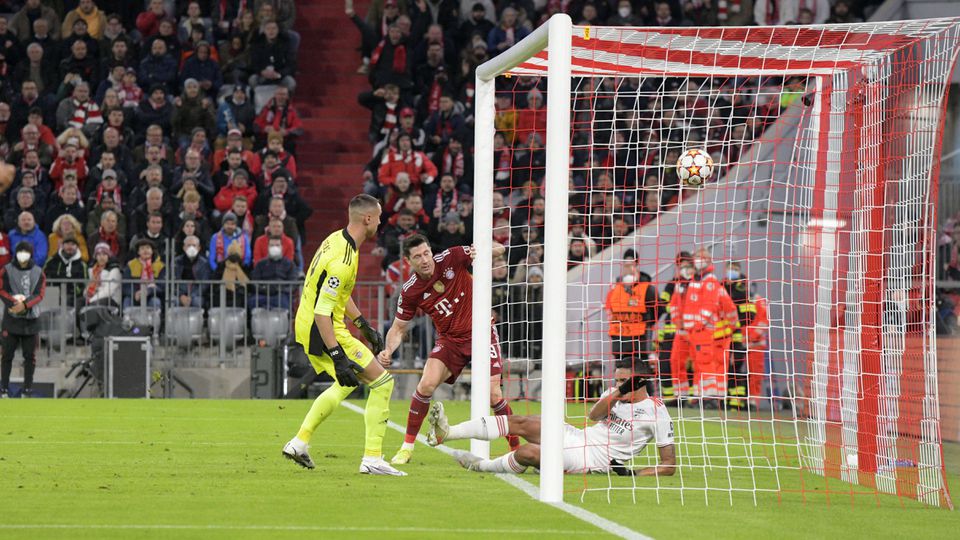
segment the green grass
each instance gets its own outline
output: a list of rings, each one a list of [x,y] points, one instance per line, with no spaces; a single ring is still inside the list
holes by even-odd
[[[308,406],[308,401],[203,401],[9,400],[0,403],[0,538],[288,538],[292,537],[409,538],[498,537],[516,534],[525,537],[603,536],[602,531],[559,510],[537,502],[493,476],[467,473],[438,451],[419,446],[405,478],[365,477],[356,473],[363,440],[362,416],[343,408],[318,430],[313,441],[314,471],[301,470],[280,457],[280,447],[294,433]],[[608,486],[606,475],[567,477],[568,501],[650,536],[664,538],[681,534],[686,538],[753,538],[772,534],[780,538],[841,537],[952,537],[960,523],[956,513],[886,496],[877,499],[871,496],[823,498],[811,493],[805,501],[799,493],[763,497],[755,508],[751,497],[737,496],[731,508],[725,496],[688,496],[682,507],[674,492],[665,492],[659,506],[652,491],[633,492],[614,490],[610,504],[605,491],[577,493],[586,481],[590,488]],[[384,450],[389,457],[401,442],[401,434],[388,429]],[[454,421],[467,418],[466,403],[450,403],[447,410]],[[406,402],[396,401],[391,418],[401,424],[405,421]],[[949,466],[960,466],[960,452],[953,445],[947,448]],[[798,474],[780,475],[788,489],[800,487]],[[613,486],[630,486],[630,479],[613,478]],[[960,485],[956,470],[951,468],[950,486]],[[710,473],[711,486],[727,477]],[[693,485],[697,474],[688,474],[683,485]],[[677,477],[663,480],[664,485],[680,485]],[[750,480],[745,476],[735,476],[736,486]],[[527,473],[523,478],[535,484],[537,476]],[[677,430],[697,429],[690,421]]]

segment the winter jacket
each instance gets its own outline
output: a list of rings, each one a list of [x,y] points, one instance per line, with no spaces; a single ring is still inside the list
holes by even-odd
[[[47,238],[37,225],[30,231],[22,232],[16,227],[10,230],[8,233],[9,244],[15,248],[21,241],[25,241],[31,244],[34,250],[33,259],[36,264],[42,267],[46,260],[48,249],[48,243]]]
[[[214,198],[214,202],[215,208],[221,212],[227,212],[231,207],[236,196],[241,195],[245,196],[248,204],[248,208],[253,208],[257,198],[257,191],[255,186],[250,182],[247,187],[240,189],[230,183],[221,188]]]
[[[138,72],[137,84],[142,88],[148,89],[154,84],[164,84],[168,92],[172,92],[176,90],[177,72],[177,62],[169,53],[158,57],[150,53],[141,61]]]
[[[175,297],[170,300],[180,306],[179,296],[189,296],[192,300],[191,305],[202,305],[204,299],[207,295],[209,284],[192,282],[210,280],[211,271],[207,259],[199,254],[192,262],[186,255],[180,255],[175,258],[170,273],[170,279],[175,282]],[[192,266],[193,280],[187,280],[183,278],[183,270],[188,265]]]
[[[389,148],[382,159],[378,174],[378,180],[381,185],[387,186],[394,184],[398,172],[407,172],[410,177],[411,185],[418,187],[422,184],[432,184],[438,173],[436,166],[422,151],[411,151],[405,154],[393,148]],[[427,177],[421,178],[422,173]]]
[[[275,131],[282,129],[286,129],[288,136],[300,136],[303,132],[303,124],[295,109],[291,99],[285,107],[281,107],[276,104],[274,99],[271,99],[256,118],[255,123],[258,132],[262,133],[266,133],[267,127],[271,127]]]
[[[116,306],[120,306],[122,302],[122,287],[121,282],[123,275],[120,267],[115,261],[110,260],[101,272],[99,284],[91,296],[87,297],[87,304],[93,304],[109,300]],[[88,275],[92,277],[93,265],[88,270]]]
[[[288,38],[285,34],[280,33],[273,42],[269,42],[262,34],[250,44],[251,54],[251,62],[250,69],[254,74],[258,74],[268,66],[272,66],[282,76],[294,76],[297,70],[296,59]]]
[[[268,258],[261,259],[254,267],[250,277],[251,281],[293,281],[297,280],[297,270],[293,262],[285,257],[275,260]],[[293,287],[290,285],[259,285],[257,293],[262,294],[267,294],[274,295],[281,294],[285,295],[289,294]]]
[[[0,298],[5,306],[2,327],[4,334],[25,335],[36,335],[39,331],[39,311],[37,307],[45,295],[46,281],[42,270],[36,262],[31,260],[28,267],[22,268],[15,262],[9,263],[0,270]],[[16,303],[14,296],[19,294],[25,297],[24,303],[27,309],[19,314],[14,314],[9,311]]]
[[[222,136],[226,136],[230,128],[231,123],[235,126],[244,126],[243,132],[245,136],[252,135],[254,128],[254,123],[256,119],[256,113],[253,105],[249,99],[242,104],[235,104],[232,95],[223,100],[217,111],[216,120],[217,133]]]
[[[202,100],[202,95],[195,98],[191,98],[181,97],[182,101],[180,106],[175,108],[171,124],[173,130],[174,136],[181,137],[189,137],[193,129],[198,127],[202,128],[211,136],[214,131],[214,114],[211,107],[205,107]]]
[[[58,252],[50,258],[45,264],[43,270],[48,280],[72,280],[64,285],[61,291],[66,294],[69,302],[73,302],[79,304],[82,297],[84,288],[86,284],[83,280],[87,278],[86,269],[86,265],[82,259],[79,249],[72,259],[64,259],[62,252]],[[67,305],[76,305],[72,303]]]
[[[209,91],[211,96],[215,96],[222,85],[222,75],[219,63],[210,58],[206,60],[201,60],[194,54],[185,61],[180,74],[181,83],[186,80],[192,78],[200,82],[205,81],[210,81],[213,85]]]

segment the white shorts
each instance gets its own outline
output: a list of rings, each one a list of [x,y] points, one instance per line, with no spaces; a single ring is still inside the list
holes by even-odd
[[[564,472],[571,473],[607,472],[610,468],[610,461],[606,447],[609,441],[587,441],[588,437],[584,430],[565,424],[563,459]]]

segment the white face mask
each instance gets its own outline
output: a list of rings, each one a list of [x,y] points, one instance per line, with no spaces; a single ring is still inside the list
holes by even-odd
[[[629,6],[626,6],[618,8],[618,13],[621,18],[627,18],[631,13],[631,9]]]
[[[707,266],[707,264],[705,260],[701,258],[694,258],[694,266],[697,271],[701,271],[705,269]]]
[[[22,251],[20,251],[16,253],[16,257],[19,263],[24,264],[28,262],[31,258],[31,254],[28,252]]]
[[[693,277],[694,273],[693,269],[689,268],[690,267],[686,267],[680,270],[680,276],[685,279],[690,279]]]
[[[282,255],[282,247],[278,246],[268,246],[268,256],[272,259],[279,259]]]
[[[189,246],[184,249],[186,255],[191,259],[196,258],[199,252],[198,248],[194,246]]]

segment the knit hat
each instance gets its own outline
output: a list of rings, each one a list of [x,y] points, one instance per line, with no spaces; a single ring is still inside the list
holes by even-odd
[[[229,221],[234,221],[232,222],[236,223],[238,219],[236,214],[231,211],[227,211],[229,212],[224,213],[222,219],[222,223],[225,223]]]
[[[110,256],[111,252],[109,244],[103,242],[99,242],[94,249],[94,256],[95,256],[102,252]]]

